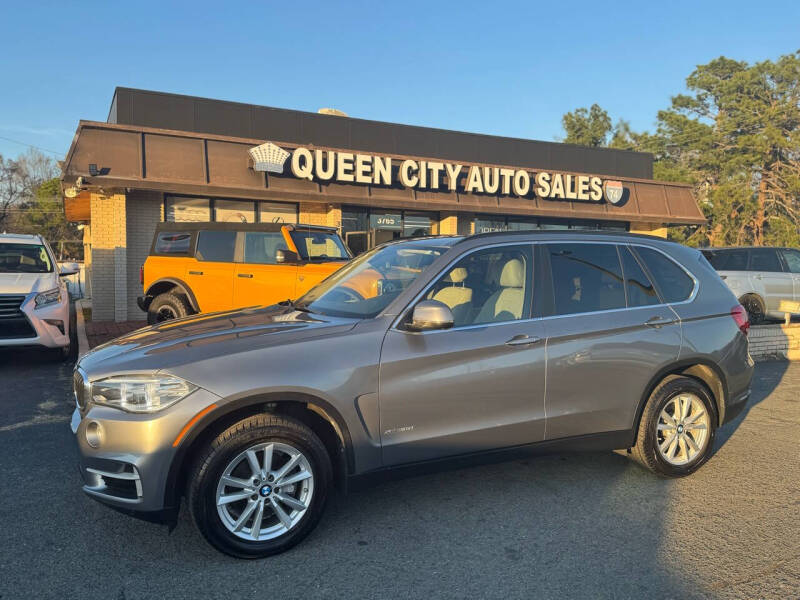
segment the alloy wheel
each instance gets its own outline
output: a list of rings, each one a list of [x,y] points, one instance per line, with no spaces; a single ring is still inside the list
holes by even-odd
[[[657,422],[656,441],[659,453],[663,459],[673,466],[685,465],[693,461],[705,451],[709,439],[710,417],[703,401],[693,393],[682,393],[671,398],[661,411]]]
[[[299,523],[310,505],[314,491],[314,479],[310,463],[301,451],[288,444],[277,442],[270,442],[255,445],[240,453],[228,463],[221,476],[216,489],[216,504],[218,514],[224,526],[237,537],[251,541],[260,541],[274,539],[286,533]]]

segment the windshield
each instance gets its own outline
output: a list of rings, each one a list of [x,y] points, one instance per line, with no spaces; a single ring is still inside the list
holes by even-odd
[[[348,260],[350,255],[338,234],[331,232],[308,230],[298,230],[296,229],[290,232],[292,240],[297,248],[301,258],[307,260]]]
[[[53,266],[47,251],[43,245],[10,243],[0,242],[0,273],[48,273],[53,271]]]
[[[359,256],[299,299],[296,306],[324,315],[362,318],[372,318],[381,312],[431,264],[459,238],[443,238],[412,241],[379,247]]]

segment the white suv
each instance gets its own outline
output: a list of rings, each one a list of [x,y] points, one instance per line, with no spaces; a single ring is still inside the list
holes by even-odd
[[[796,315],[800,313],[800,250],[792,248],[758,247],[737,247],[733,248],[704,248],[702,252],[746,309],[751,323],[758,324],[768,318],[783,320],[786,315]]]
[[[44,239],[37,235],[0,234],[0,346],[42,346],[61,349],[64,356],[68,355],[70,350],[69,311],[69,296],[66,285],[59,277],[74,274],[71,270],[59,269],[52,250]]]

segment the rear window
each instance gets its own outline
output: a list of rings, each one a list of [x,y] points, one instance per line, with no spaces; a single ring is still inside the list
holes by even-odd
[[[198,260],[214,262],[233,262],[236,240],[236,232],[232,231],[199,231],[198,236],[196,256]]]
[[[649,248],[637,247],[636,251],[653,277],[662,296],[667,303],[681,302],[688,299],[694,289],[694,280],[675,262],[660,252]]]
[[[548,244],[552,274],[556,314],[572,314],[622,308],[626,306],[622,272],[616,246],[611,244]]]
[[[154,249],[154,254],[181,254],[185,255],[190,252],[191,233],[185,232],[158,232]]]

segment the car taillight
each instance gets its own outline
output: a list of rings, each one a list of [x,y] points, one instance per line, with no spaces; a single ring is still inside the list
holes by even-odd
[[[140,268],[140,275],[139,279],[140,281],[140,285],[143,285],[144,281],[144,265],[141,265]]]
[[[745,309],[742,305],[735,305],[731,310],[731,315],[741,332],[746,335],[748,334],[750,326],[749,318]]]

